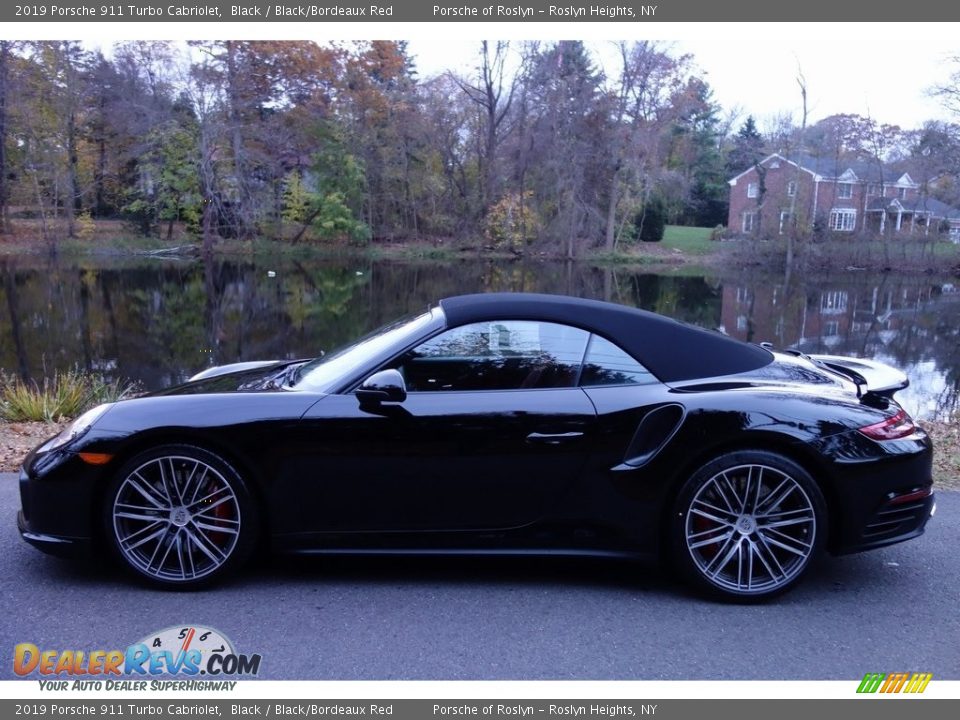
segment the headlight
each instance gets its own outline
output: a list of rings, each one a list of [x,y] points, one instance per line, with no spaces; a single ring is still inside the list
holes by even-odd
[[[47,452],[63,446],[84,434],[112,405],[109,403],[96,406],[75,419],[56,436],[43,445],[38,452]]]

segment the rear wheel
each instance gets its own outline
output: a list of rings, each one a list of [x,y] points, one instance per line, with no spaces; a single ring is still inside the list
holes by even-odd
[[[198,587],[218,581],[238,567],[249,556],[257,530],[256,509],[239,474],[222,458],[204,449],[186,445],[168,445],[137,455],[120,470],[107,492],[104,521],[108,537],[117,557],[125,567],[153,585],[187,589]]]
[[[677,498],[671,525],[674,559],[685,577],[697,588],[726,599],[764,599],[785,592],[799,580],[822,549],[826,533],[826,505],[821,491],[807,472],[793,461],[777,454],[763,451],[741,451],[723,455],[701,467],[684,485]]]

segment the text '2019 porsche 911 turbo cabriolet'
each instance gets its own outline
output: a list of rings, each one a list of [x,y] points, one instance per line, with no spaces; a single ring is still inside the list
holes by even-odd
[[[25,540],[50,553],[108,552],[133,574],[157,586],[189,588],[217,581],[243,564],[257,545],[291,553],[508,553],[662,557],[695,587],[724,598],[760,599],[792,587],[822,551],[840,554],[880,547],[919,536],[934,510],[930,441],[892,397],[908,380],[898,370],[866,360],[776,352],[644,311],[598,301],[534,294],[487,294],[447,298],[426,312],[382,328],[336,353],[305,361],[248,362],[208,369],[177,387],[94,408],[30,454],[21,470],[19,528]]]

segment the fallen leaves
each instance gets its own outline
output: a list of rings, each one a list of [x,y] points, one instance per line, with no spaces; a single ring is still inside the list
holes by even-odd
[[[927,431],[934,443],[933,473],[936,487],[940,489],[960,490],[960,425],[956,422],[921,421],[921,426]]]
[[[9,423],[0,421],[0,472],[17,472],[25,456],[35,447],[45,440],[55,435],[63,428],[66,423],[24,422]]]

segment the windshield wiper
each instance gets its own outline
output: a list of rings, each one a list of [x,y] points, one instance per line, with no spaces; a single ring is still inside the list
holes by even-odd
[[[293,387],[298,384],[305,368],[309,365],[321,359],[325,356],[325,352],[321,350],[316,358],[295,363],[285,368],[282,377],[287,387]]]

